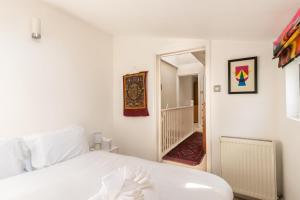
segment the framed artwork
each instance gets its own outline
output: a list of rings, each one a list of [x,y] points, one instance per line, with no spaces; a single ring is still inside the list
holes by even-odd
[[[147,72],[145,71],[133,74],[128,74],[123,76],[123,94],[124,108],[123,110],[124,116],[130,116],[134,117],[139,116],[149,116],[149,114],[147,104]]]
[[[231,94],[242,94],[257,93],[257,57],[247,57],[249,58],[245,58],[230,60],[228,62],[228,93]]]

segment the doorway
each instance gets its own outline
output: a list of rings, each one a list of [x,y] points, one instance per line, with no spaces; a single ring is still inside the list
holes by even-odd
[[[159,140],[158,144],[159,160],[172,160],[172,159],[181,164],[189,163],[193,166],[204,165],[204,169],[207,169],[207,164],[203,160],[207,152],[206,123],[205,93],[206,69],[206,60],[207,56],[204,48],[199,50],[188,51],[159,55],[158,58],[159,82],[158,103],[160,104],[158,112],[159,124],[158,136]],[[188,157],[186,152],[189,152]]]

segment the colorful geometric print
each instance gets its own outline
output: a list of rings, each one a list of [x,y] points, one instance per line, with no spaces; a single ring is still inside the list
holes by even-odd
[[[238,66],[236,67],[235,68],[235,75],[236,79],[239,83],[238,86],[242,86],[240,87],[246,86],[246,81],[248,80],[249,76],[249,66]]]

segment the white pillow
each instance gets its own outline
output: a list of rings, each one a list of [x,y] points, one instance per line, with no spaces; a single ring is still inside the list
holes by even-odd
[[[32,167],[36,169],[39,169],[50,166],[57,163],[62,162],[75,157],[84,153],[88,152],[89,146],[82,127],[75,126],[70,127],[55,131],[27,137],[24,137],[24,141],[30,150]]]
[[[25,155],[23,151],[24,144],[23,143],[22,139],[19,139],[16,138],[12,139],[0,139],[0,179],[5,178],[12,176],[14,176],[22,173],[25,172]]]

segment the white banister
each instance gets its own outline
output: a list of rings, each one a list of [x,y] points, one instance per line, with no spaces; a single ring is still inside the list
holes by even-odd
[[[188,137],[193,133],[194,123],[194,107],[192,106],[183,106],[185,107],[181,107],[166,109],[162,109],[161,112],[161,119],[162,121],[160,134],[159,139],[159,144],[160,150],[159,155],[160,159],[176,146]]]

